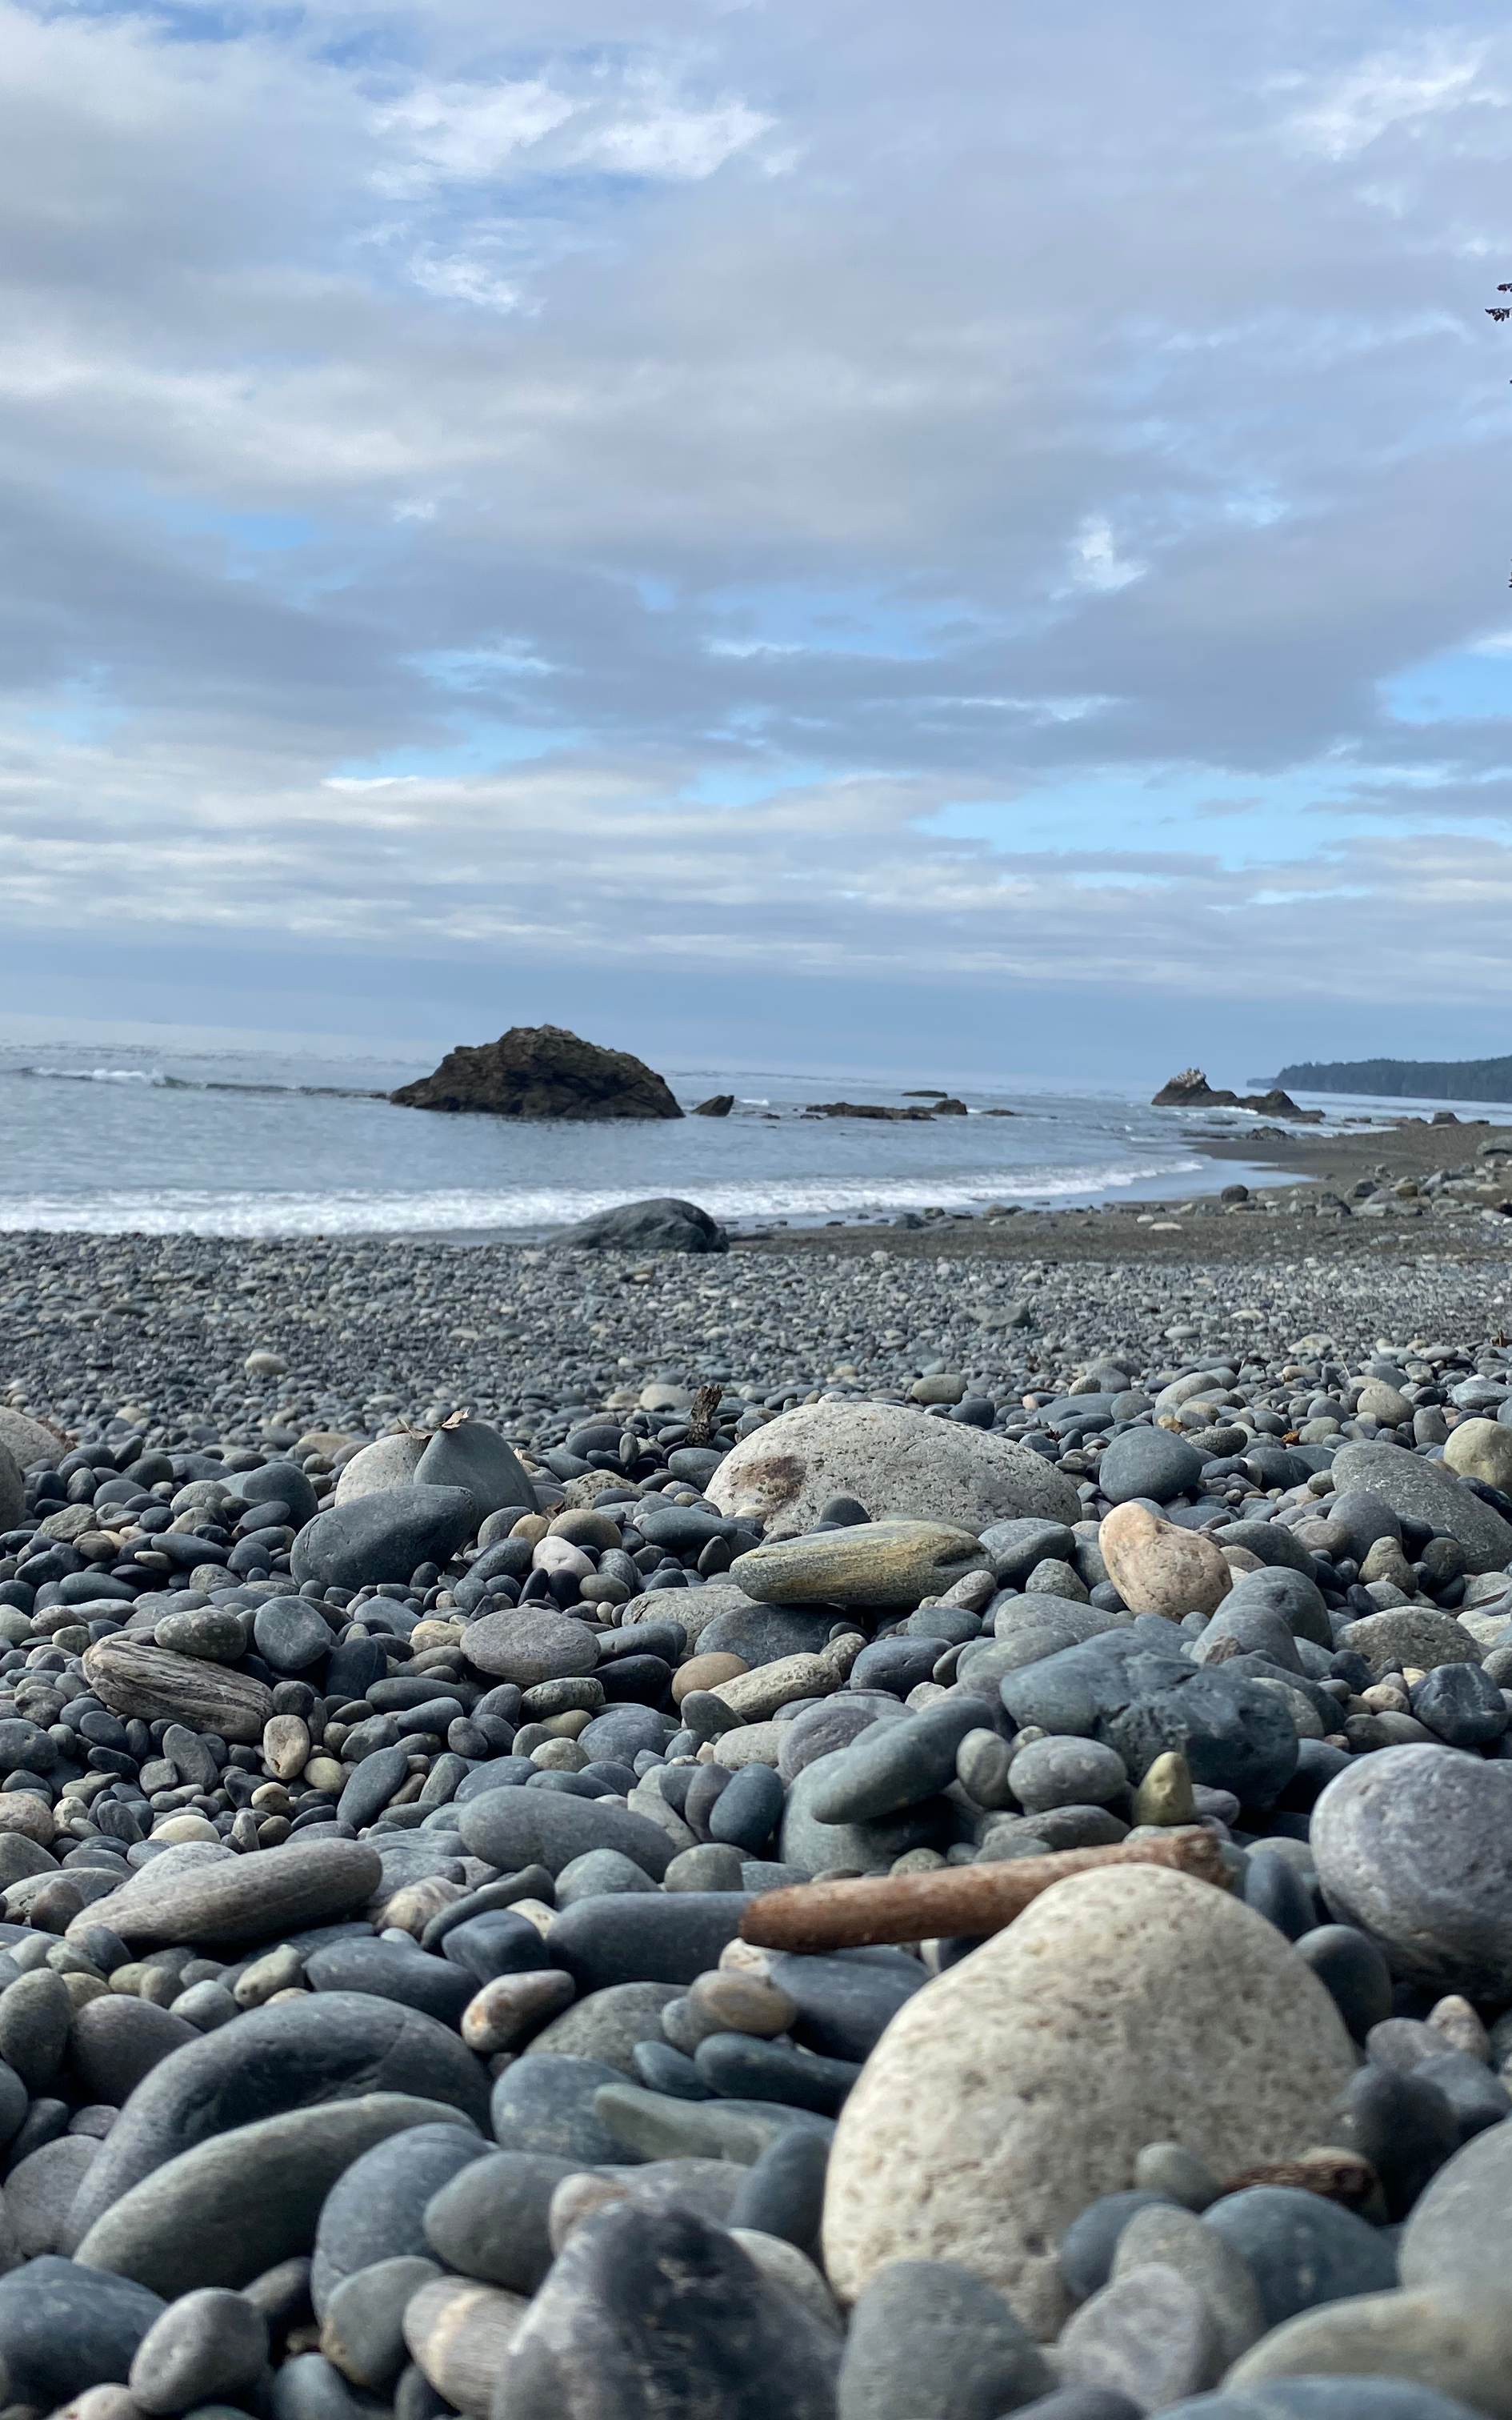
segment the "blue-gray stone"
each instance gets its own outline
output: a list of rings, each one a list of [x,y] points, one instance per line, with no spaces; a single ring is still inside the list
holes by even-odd
[[[833,1957],[779,1953],[769,1960],[770,1974],[797,2004],[798,2013],[790,2030],[798,2044],[830,2059],[865,2060],[898,2009],[921,1988],[926,1978],[918,1961],[905,1953],[873,1948]]]
[[[1392,2015],[1393,1989],[1390,1970],[1379,1947],[1352,1925],[1327,1924],[1312,1928],[1294,1938],[1294,1946],[1329,1991],[1353,2039],[1362,2043],[1372,2027]]]
[[[1267,2329],[1274,2328],[1301,2312],[1335,2300],[1389,2290],[1396,2285],[1396,2252],[1391,2239],[1336,2202],[1290,2187],[1257,2185],[1220,2198],[1206,2210],[1203,2222],[1215,2229],[1249,2264],[1259,2290]]]
[[[1069,2292],[1082,2303],[1108,2284],[1119,2240],[1130,2220],[1142,2209],[1168,2204],[1170,2195],[1139,2189],[1132,2189],[1098,2197],[1080,2212],[1062,2236],[1058,2257],[1062,2278]]]
[[[320,2211],[312,2263],[311,2296],[317,2318],[323,2314],[332,2293],[343,2278],[386,2258],[427,2256],[429,2249],[424,2230],[424,2212],[432,2196],[470,2164],[486,2157],[491,2147],[480,2135],[460,2126],[440,2124],[415,2127],[380,2142],[355,2161],[328,2194]]]
[[[764,1764],[753,1763],[739,1769],[714,1803],[706,1823],[711,1842],[726,1843],[756,1855],[765,1847],[781,1820],[786,1793],[778,1773]]]
[[[801,1652],[817,1653],[825,1647],[840,1615],[840,1609],[750,1603],[748,1609],[739,1606],[716,1615],[698,1634],[697,1652],[736,1653],[751,1668]]]
[[[90,2386],[124,2381],[141,2340],[168,2306],[156,2293],[124,2277],[79,2266],[61,2257],[47,2256],[25,2262],[0,2279],[0,2368],[7,2401],[50,2412]]]
[[[1050,1558],[1071,1563],[1077,1544],[1073,1531],[1064,1524],[1030,1518],[1021,1518],[994,1524],[980,1533],[980,1543],[995,1576],[1002,1586],[1019,1586],[1041,1561]]]
[[[441,1428],[431,1437],[414,1471],[416,1484],[467,1491],[471,1500],[473,1517],[470,1527],[476,1529],[489,1514],[508,1505],[532,1513],[537,1508],[533,1487],[528,1474],[500,1433],[484,1421],[466,1419],[454,1428]]]
[[[526,2053],[502,2072],[493,2087],[491,2113],[494,2135],[501,2149],[543,2154],[581,2166],[622,2164],[636,2159],[600,2121],[594,2110],[594,2095],[603,2086],[624,2084],[622,2071],[594,2059],[564,2055]]]
[[[1052,2383],[1053,2376],[1041,2350],[995,2288],[952,2262],[905,2259],[891,2262],[864,2288],[852,2312],[838,2392],[837,2420],[997,2420]]]
[[[409,1777],[409,1751],[401,1745],[378,1749],[359,1762],[349,1780],[345,1784],[337,1804],[338,1819],[359,1830],[368,1825]]]
[[[296,1582],[316,1581],[323,1587],[357,1588],[407,1581],[422,1562],[444,1563],[474,1528],[473,1499],[467,1490],[452,1487],[412,1485],[359,1497],[317,1514],[297,1536],[290,1556],[291,1575]]]
[[[1134,1426],[1114,1439],[1104,1450],[1098,1467],[1098,1486],[1106,1499],[1118,1505],[1137,1497],[1149,1498],[1163,1506],[1196,1486],[1206,1457],[1181,1437],[1165,1428]]]
[[[814,1790],[810,1802],[815,1818],[832,1825],[870,1823],[915,1806],[945,1790],[954,1780],[956,1751],[968,1731],[981,1727],[980,1710],[971,1701],[945,1700],[898,1721],[877,1726],[829,1759],[823,1783]]]
[[[1219,2391],[1167,2407],[1162,2420],[1482,2420],[1471,2408],[1428,2387],[1385,2376],[1338,2376],[1277,2378]],[[1080,2420],[1080,2415],[1054,2413],[1048,2403],[1021,2410],[1014,2420]]]
[[[1295,1636],[1308,1639],[1332,1652],[1333,1642],[1326,1604],[1313,1576],[1279,1563],[1259,1571],[1241,1574],[1220,1609],[1224,1614],[1260,1606],[1278,1615]]]
[[[272,1461],[254,1470],[235,1474],[235,1490],[250,1506],[282,1501],[287,1508],[291,1525],[299,1529],[316,1515],[317,1502],[316,1488],[301,1466],[288,1461]]]
[[[813,1810],[815,1797],[824,1791],[830,1772],[845,1750],[816,1758],[795,1776],[788,1788],[779,1843],[779,1859],[810,1874],[835,1869],[862,1873],[887,1870],[898,1856],[916,1847],[934,1845],[941,1838],[954,1838],[955,1810],[949,1800],[939,1796],[867,1824],[823,1823]]]
[[[378,2092],[399,2092],[451,2103],[481,2124],[487,2116],[487,2079],[479,2061],[446,2025],[397,2003],[349,1993],[316,1993],[303,1999],[255,2010],[167,2055],[138,2084],[82,2184],[70,2218],[71,2240],[81,2242],[89,2226],[129,2190],[169,2160],[221,2133],[304,2106]]]
[[[337,1943],[318,1951],[305,1962],[305,1978],[315,1992],[359,1993],[417,2009],[455,2028],[475,1988],[466,1976],[415,1947],[408,1948],[398,1942],[372,1938]]]
[[[596,1848],[610,1848],[629,1856],[656,1882],[661,1881],[673,1851],[670,1837],[653,1823],[623,1807],[550,1792],[509,1788],[490,1791],[456,1805],[456,1825],[468,1851],[506,1873],[538,1862],[553,1876],[574,1858]]]
[[[640,1895],[620,1893],[578,1900],[555,1918],[548,1944],[550,1962],[569,1973],[584,1994],[626,1982],[688,1983],[718,1963],[720,1952],[736,1935],[747,1898],[744,1893],[687,1891]]]
[[[1500,1689],[1488,1672],[1475,1664],[1446,1664],[1434,1668],[1412,1690],[1412,1714],[1425,1727],[1450,1746],[1470,1749],[1500,1738],[1508,1726],[1508,1712]]]

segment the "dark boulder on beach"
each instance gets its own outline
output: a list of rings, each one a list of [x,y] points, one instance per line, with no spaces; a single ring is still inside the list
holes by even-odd
[[[632,1054],[597,1047],[559,1027],[547,1026],[511,1029],[493,1044],[455,1047],[431,1076],[400,1088],[388,1096],[394,1105],[437,1110],[533,1119],[678,1119],[684,1114],[663,1078]]]
[[[564,1230],[556,1240],[561,1248],[583,1250],[668,1250],[697,1253],[716,1253],[729,1250],[727,1232],[698,1205],[672,1196],[616,1205]]]

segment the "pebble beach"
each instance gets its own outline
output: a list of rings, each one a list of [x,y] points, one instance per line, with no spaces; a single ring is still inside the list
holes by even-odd
[[[1288,1140],[1290,1184],[1094,1212],[930,1214],[683,1250],[389,1238],[0,1235],[0,2420],[1455,2420],[1512,2413],[1504,2249],[1512,2211],[1512,1327],[1498,1128]]]

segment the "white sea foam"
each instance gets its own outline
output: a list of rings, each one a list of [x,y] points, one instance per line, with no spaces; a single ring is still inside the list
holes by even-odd
[[[565,1226],[625,1201],[624,1188],[538,1187],[500,1190],[475,1188],[301,1193],[196,1189],[106,1189],[69,1197],[39,1193],[0,1198],[0,1231],[190,1233],[228,1236],[401,1233],[414,1231],[535,1233]],[[1172,1159],[1155,1167],[1094,1167],[980,1172],[933,1186],[918,1177],[876,1180],[773,1179],[760,1185],[704,1187],[703,1205],[720,1220],[750,1224],[779,1218],[802,1224],[861,1210],[887,1213],[928,1205],[975,1211],[989,1202],[1047,1202],[1120,1191],[1155,1178],[1193,1172],[1205,1165],[1195,1159]]]

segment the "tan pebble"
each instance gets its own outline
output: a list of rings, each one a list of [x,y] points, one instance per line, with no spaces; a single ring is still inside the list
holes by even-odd
[[[105,1979],[100,1976],[75,1972],[67,1972],[63,1978],[71,2009],[74,2014],[96,1998],[106,1995],[108,1987]]]
[[[302,1965],[298,1952],[289,1945],[280,1945],[248,1964],[231,1989],[239,2008],[249,2009],[263,2007],[280,1991],[302,1983]]]
[[[527,2299],[498,2288],[448,2277],[420,2288],[405,2306],[403,2328],[406,2344],[428,2383],[469,2420],[488,2420],[499,2373],[515,2335],[530,2305]]]
[[[671,1685],[672,1701],[679,1706],[689,1692],[717,1689],[720,1684],[743,1675],[750,1668],[744,1659],[731,1652],[711,1652],[692,1657],[681,1666],[674,1674]]]
[[[218,1842],[221,1837],[215,1824],[205,1816],[185,1810],[163,1816],[154,1823],[151,1835],[152,1839],[171,1844],[204,1841]]]
[[[1481,2062],[1489,2064],[1490,2045],[1487,2028],[1469,2000],[1459,1994],[1449,1994],[1440,1999],[1429,2010],[1427,2023],[1443,2037],[1448,2048],[1468,2053]]]
[[[1186,1825],[1196,1821],[1196,1810],[1191,1772],[1184,1757],[1177,1751],[1167,1751],[1153,1759],[1135,1792],[1134,1822],[1141,1825]]]
[[[302,1774],[311,1755],[311,1739],[308,1726],[301,1717],[292,1714],[274,1714],[265,1726],[262,1740],[263,1758],[270,1773],[280,1781],[293,1780]]]
[[[1230,1590],[1233,1576],[1220,1548],[1209,1537],[1165,1521],[1134,1502],[1117,1506],[1103,1522],[1098,1541],[1112,1581],[1131,1612],[1158,1614],[1178,1621],[1191,1611],[1212,1613]]]
[[[510,1913],[526,1917],[544,1936],[548,1934],[556,1919],[557,1911],[538,1899],[527,1898],[511,1902]]]
[[[630,2199],[628,2188],[621,2180],[586,2172],[563,2179],[552,2194],[548,2219],[548,2241],[554,2253],[559,2253],[579,2222],[600,2210]]]
[[[977,1536],[968,1530],[938,1523],[890,1519],[828,1532],[767,1543],[734,1559],[730,1576],[748,1595],[768,1603],[814,1602],[915,1609],[925,1596],[937,1597],[967,1573],[986,1569],[987,1560]]]
[[[574,1738],[554,1736],[542,1742],[530,1751],[531,1760],[539,1769],[572,1772],[579,1771],[591,1761],[588,1754]]]
[[[339,1792],[348,1776],[347,1770],[332,1756],[317,1753],[310,1759],[304,1769],[303,1779],[306,1787],[324,1793]]]
[[[777,1982],[756,1976],[712,1969],[696,1978],[687,1995],[701,2020],[712,2020],[717,2030],[738,2033],[769,2040],[789,2029],[797,2019],[797,2003]]]
[[[608,1514],[584,1507],[566,1510],[558,1513],[548,1521],[547,1536],[561,1538],[577,1546],[591,1546],[599,1551],[622,1546],[621,1533],[618,1527]]]
[[[513,1527],[509,1534],[513,1537],[524,1539],[533,1546],[548,1534],[549,1524],[547,1518],[539,1513],[525,1513]]]
[[[396,1928],[408,1931],[418,1940],[431,1917],[456,1900],[468,1895],[468,1885],[437,1875],[400,1887],[381,1908],[381,1921],[384,1928]]]
[[[570,1976],[559,1970],[548,1969],[492,1978],[465,2008],[461,2022],[461,2035],[469,2048],[486,2055],[513,2048],[573,2002],[577,1991]]]

